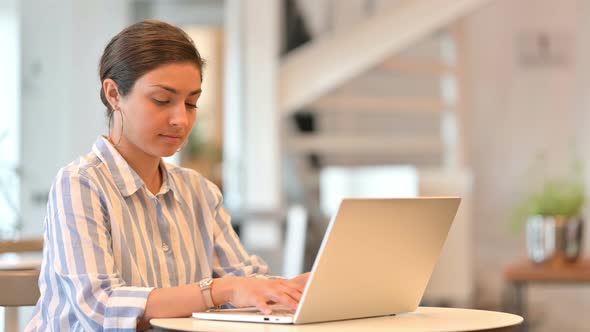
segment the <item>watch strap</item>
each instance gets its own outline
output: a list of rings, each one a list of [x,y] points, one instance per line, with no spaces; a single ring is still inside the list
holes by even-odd
[[[215,305],[213,301],[212,294],[212,289],[213,279],[211,278],[205,278],[199,282],[199,285],[206,305],[208,309],[216,308],[215,307]]]

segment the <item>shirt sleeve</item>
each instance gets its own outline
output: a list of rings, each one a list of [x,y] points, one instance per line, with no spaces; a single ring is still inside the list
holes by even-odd
[[[109,214],[106,201],[90,177],[61,170],[50,192],[48,207],[48,216],[45,229],[45,237],[48,243],[47,258],[49,267],[60,289],[58,293],[66,298],[66,302],[72,309],[78,322],[88,331],[130,330],[135,331],[138,321],[143,315],[148,297],[153,288],[129,287],[121,277],[115,266],[111,242],[110,219],[116,217]]]
[[[244,248],[239,238],[235,232],[231,224],[231,218],[223,203],[223,196],[217,187],[213,184],[209,182],[209,190],[211,190],[216,198],[216,205],[214,209],[214,246],[213,269],[213,277],[234,276],[254,276],[268,273],[268,265],[259,257],[255,255],[249,255]]]

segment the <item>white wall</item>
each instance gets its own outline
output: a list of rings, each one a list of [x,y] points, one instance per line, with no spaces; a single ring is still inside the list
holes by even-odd
[[[98,61],[107,42],[112,36],[127,24],[127,2],[114,0],[101,1],[50,0],[46,1],[22,0],[21,5],[22,103],[21,118],[21,154],[23,169],[21,200],[22,216],[24,223],[23,236],[41,234],[46,205],[45,200],[51,183],[59,168],[89,151],[96,137],[107,132],[104,110],[99,97]]]
[[[17,166],[20,158],[18,149],[20,132],[18,110],[20,106],[19,55],[19,25],[18,4],[16,0],[0,2],[0,40],[5,49],[0,54],[0,99],[2,103],[0,110],[0,191],[0,235],[0,239],[5,235],[10,237],[18,216],[13,207],[18,207],[18,180],[14,176],[14,170]]]
[[[20,4],[20,40],[22,92],[20,101],[21,105],[20,151],[23,170],[21,182],[21,215],[23,222],[22,236],[36,236],[42,233],[45,214],[47,193],[58,169],[83,154],[88,152],[97,136],[107,132],[104,111],[99,95],[98,61],[109,39],[127,24],[127,2],[114,0],[101,1],[51,0],[44,1],[22,0]],[[32,311],[31,307],[20,311],[20,323],[23,327],[30,319]]]
[[[9,186],[0,189],[5,191],[0,194],[0,241],[3,235],[12,236],[10,231],[15,221],[14,213],[5,200],[3,194],[14,194],[8,199],[18,205],[17,181],[11,181],[12,172],[8,172],[6,167],[10,167],[17,164],[19,160],[18,150],[19,130],[19,117],[16,111],[19,107],[19,92],[18,65],[19,61],[18,20],[18,5],[16,0],[0,1],[0,40],[5,49],[0,55],[0,76],[4,79],[0,80],[0,98],[4,106],[0,108],[0,185]],[[5,309],[0,307],[0,330],[5,326]]]
[[[512,234],[508,225],[513,205],[525,181],[526,172],[538,151],[545,152],[550,167],[556,170],[564,168],[573,159],[572,148],[575,144],[581,147],[581,158],[590,161],[588,129],[590,129],[588,86],[590,78],[590,40],[587,35],[590,6],[587,1],[517,0],[496,0],[467,18],[467,24],[471,101],[467,105],[467,136],[470,160],[475,178],[474,210],[476,252],[475,259],[479,299],[486,305],[499,305],[503,283],[502,274],[504,266],[517,257],[525,255],[524,234]],[[529,306],[534,319],[541,319],[542,326],[534,331],[549,331],[559,326],[570,331],[590,325],[590,317],[584,314],[583,307],[590,305],[590,289],[581,287],[545,287],[532,288],[529,298]],[[555,66],[523,66],[519,61],[519,37],[526,33],[540,31],[560,34],[557,42],[564,45],[563,50],[572,57],[566,64]],[[590,162],[585,166],[590,177]],[[586,232],[586,244],[590,237]]]

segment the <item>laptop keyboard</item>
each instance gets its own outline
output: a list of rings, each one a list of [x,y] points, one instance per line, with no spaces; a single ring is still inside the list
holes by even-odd
[[[217,313],[232,313],[241,314],[254,315],[273,316],[286,317],[293,316],[294,312],[284,307],[278,306],[276,307],[272,307],[272,312],[270,315],[266,315],[261,312],[255,308],[241,308],[219,309],[214,309],[208,310],[208,312]]]
[[[273,309],[271,314],[269,315],[271,316],[286,317],[293,316],[293,312],[289,310],[285,309]],[[266,315],[259,311],[255,312],[259,315]]]

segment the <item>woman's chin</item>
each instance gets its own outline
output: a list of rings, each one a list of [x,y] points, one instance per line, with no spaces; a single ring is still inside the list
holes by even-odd
[[[177,153],[177,150],[171,150],[173,151],[166,150],[161,153],[162,158],[163,157],[170,157]]]
[[[152,154],[161,157],[168,157],[172,156],[176,153],[177,153],[179,149],[180,148],[172,145],[168,145],[166,146],[161,146],[154,150],[152,150]]]

